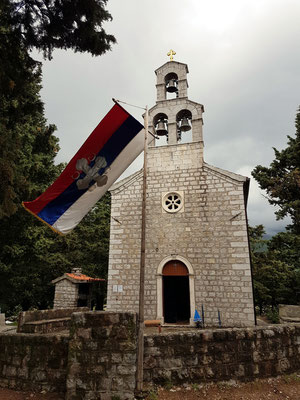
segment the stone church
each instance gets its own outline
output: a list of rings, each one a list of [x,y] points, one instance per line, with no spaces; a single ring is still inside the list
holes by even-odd
[[[202,130],[204,106],[188,99],[188,65],[173,60],[167,62],[155,71],[156,76],[157,102],[149,111],[149,130],[153,135],[149,140],[147,164],[146,239],[145,292],[145,319],[161,320],[162,324],[193,324],[195,310],[204,311],[205,326],[216,326],[220,321],[223,326],[250,326],[254,324],[254,314],[252,281],[248,242],[246,209],[249,187],[249,178],[204,163]],[[138,311],[141,229],[142,169],[112,186],[111,191],[112,199],[107,304],[107,311]]]

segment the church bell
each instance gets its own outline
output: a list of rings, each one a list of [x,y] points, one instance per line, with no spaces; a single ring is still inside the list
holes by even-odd
[[[185,132],[190,130],[191,128],[191,127],[187,118],[185,117],[183,117],[180,124],[180,128],[179,128],[181,132]]]
[[[178,91],[177,87],[177,83],[175,79],[171,79],[167,82],[166,89],[167,91],[171,93],[177,92]]]
[[[164,120],[160,120],[157,125],[156,128],[156,134],[159,136],[163,136],[168,134],[167,125],[167,124]]]

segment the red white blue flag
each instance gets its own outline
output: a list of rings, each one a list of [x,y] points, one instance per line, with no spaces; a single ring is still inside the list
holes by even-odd
[[[22,203],[25,209],[47,224],[55,231],[61,234],[66,234],[73,230],[76,226],[108,189],[143,150],[144,142],[144,126],[134,118],[118,104],[116,103],[94,130],[66,167],[62,173],[50,187],[34,201]]]

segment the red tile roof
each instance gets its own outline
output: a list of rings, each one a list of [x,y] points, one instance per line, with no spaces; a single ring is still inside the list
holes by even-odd
[[[93,278],[83,274],[65,273],[71,278],[77,280],[93,282],[96,281],[106,281],[103,279],[97,278]]]

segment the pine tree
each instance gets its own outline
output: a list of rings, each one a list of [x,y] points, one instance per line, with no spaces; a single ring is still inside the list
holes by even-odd
[[[10,22],[14,32],[18,33],[24,45],[27,49],[35,48],[43,51],[45,57],[51,58],[54,48],[65,49],[71,49],[75,51],[84,52],[99,56],[111,49],[111,45],[116,42],[114,36],[106,33],[103,27],[103,23],[112,19],[111,15],[105,8],[107,0],[28,0],[9,0],[11,8],[10,17]]]

